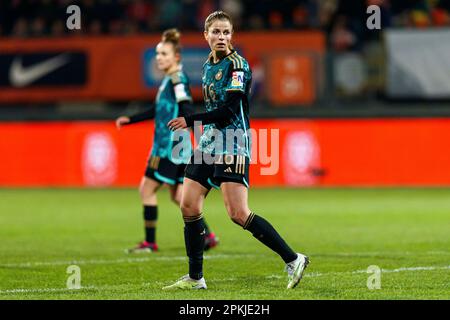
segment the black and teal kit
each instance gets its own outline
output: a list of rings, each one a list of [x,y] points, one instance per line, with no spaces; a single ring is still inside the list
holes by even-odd
[[[184,176],[184,169],[191,156],[192,152],[191,143],[189,134],[183,135],[174,140],[173,137],[174,133],[167,127],[167,123],[173,119],[182,116],[186,117],[192,113],[192,97],[189,86],[189,80],[186,74],[180,70],[165,76],[162,81],[157,94],[154,107],[150,110],[144,112],[130,117],[130,123],[155,118],[155,126],[153,144],[148,160],[148,164],[145,172],[145,176],[158,182],[173,185],[178,183],[182,183]],[[183,148],[177,148],[178,153],[175,152],[174,148],[179,143],[183,143]]]
[[[186,177],[198,182],[207,188],[218,187],[221,182],[237,182],[249,186],[249,167],[251,151],[251,141],[249,115],[249,96],[251,87],[252,75],[248,62],[235,51],[232,52],[214,64],[211,54],[203,67],[202,85],[206,112],[185,117],[188,126],[193,126],[195,121],[201,121],[204,126],[204,132],[200,139],[199,146],[186,169]],[[214,163],[198,163],[198,158],[203,159],[205,154],[215,159]]]
[[[203,67],[203,93],[207,112],[186,117],[187,126],[193,126],[195,121],[201,121],[204,126],[204,132],[200,140],[199,145],[186,168],[185,177],[193,180],[204,186],[208,190],[212,187],[217,187],[224,182],[235,182],[249,187],[249,166],[251,151],[251,143],[248,100],[251,83],[251,71],[246,60],[233,51],[215,64],[210,57]],[[289,263],[297,259],[297,255],[285,242],[269,222],[255,213],[250,213],[245,222],[237,220],[232,220],[252,233],[255,238],[281,256],[285,263]],[[195,216],[184,217],[185,225],[184,233],[185,235],[186,251],[189,258],[189,278],[200,280],[203,276],[203,239],[204,221],[202,213]]]

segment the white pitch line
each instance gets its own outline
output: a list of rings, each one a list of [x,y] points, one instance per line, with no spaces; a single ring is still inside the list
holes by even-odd
[[[437,267],[429,266],[427,267],[405,267],[391,270],[387,269],[382,269],[382,272],[385,273],[393,273],[407,271],[420,271],[439,270],[445,270],[450,269],[450,266]]]
[[[8,263],[10,264],[0,264],[0,267],[13,268],[23,268],[32,267],[49,266],[72,265],[101,265],[129,263],[137,263],[153,261],[170,261],[187,260],[187,256],[152,256],[150,257],[132,258],[110,259],[112,260],[103,259],[81,260],[54,261],[40,262]],[[205,255],[204,258],[205,260],[216,259],[239,258],[251,258],[257,256],[250,254],[216,254],[214,255]]]
[[[57,288],[46,288],[26,289],[22,288],[18,289],[0,290],[0,294],[9,294],[32,293],[70,292],[74,292],[74,293],[86,290],[105,290],[119,288],[124,286],[124,284],[112,286],[113,285],[105,286],[90,286],[82,287],[79,289]],[[400,272],[421,271],[450,270],[450,265],[448,266],[430,266],[408,267],[403,267],[395,269],[381,269],[381,273],[395,273]],[[314,272],[305,274],[304,277],[318,277],[334,275],[367,273],[367,270],[356,270],[352,271],[334,272],[322,273]],[[236,278],[223,278],[221,279],[212,279],[208,282],[215,282],[236,281]],[[277,279],[286,278],[286,276],[274,275],[270,275],[265,277],[267,279]],[[142,283],[141,286],[147,286],[154,285],[154,283]]]
[[[450,265],[448,266],[444,266],[438,267],[434,266],[416,267],[405,267],[394,269],[381,269],[381,273],[395,273],[400,272],[419,271],[423,271],[446,270],[450,270]],[[327,276],[347,274],[355,274],[368,273],[366,268],[363,270],[347,271],[337,272],[333,272],[321,273],[317,272],[309,273],[305,273],[303,277],[316,277]],[[285,277],[278,275],[270,275],[265,278],[271,278],[276,279],[285,278]]]
[[[325,253],[327,254],[319,253],[315,254],[318,256],[334,255],[335,256],[350,256],[355,257],[376,256],[380,255],[387,256],[405,256],[416,255],[414,256],[421,255],[450,255],[450,251],[433,251],[419,252],[397,251],[389,251],[385,252],[379,251],[374,251],[370,252],[343,252]],[[311,256],[315,256],[312,253]]]
[[[57,288],[48,288],[28,289],[18,289],[4,290],[0,290],[0,294],[6,294],[25,293],[44,293],[59,292],[63,292],[67,291],[68,292],[72,292],[84,289],[93,289],[97,288],[93,286],[89,286],[87,287],[83,287],[80,289]]]
[[[76,260],[58,261],[32,262],[12,263],[0,264],[0,267],[13,268],[25,268],[45,266],[79,265],[105,265],[112,264],[135,263],[147,262],[155,260],[158,261],[182,261],[187,260],[187,256],[152,256],[147,257],[125,258],[107,260],[107,259]],[[394,255],[398,256],[405,255],[411,255],[414,253],[406,252],[337,252],[332,255],[345,256],[353,256],[384,255]],[[215,254],[213,255],[205,255],[204,259],[208,260],[209,259],[244,258],[249,258],[256,257],[256,254]],[[430,251],[423,254],[438,255],[450,255],[450,252],[446,251]],[[314,257],[314,254],[310,255]],[[316,255],[320,257],[320,254]]]

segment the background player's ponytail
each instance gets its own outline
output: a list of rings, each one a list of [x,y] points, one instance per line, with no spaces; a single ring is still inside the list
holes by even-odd
[[[179,54],[181,58],[181,47],[180,40],[181,34],[178,29],[174,28],[166,30],[165,30],[162,35],[162,42],[165,43],[171,43],[173,46],[175,54]]]
[[[205,21],[205,27],[204,25],[205,31],[206,32],[208,32],[209,29],[213,23],[217,20],[226,20],[230,23],[232,31],[233,33],[233,23],[230,15],[223,11],[215,11],[208,16]],[[233,47],[231,43],[229,45],[229,49],[233,49]]]

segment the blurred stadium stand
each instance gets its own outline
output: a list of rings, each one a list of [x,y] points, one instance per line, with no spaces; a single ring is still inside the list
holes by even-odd
[[[253,119],[252,128],[264,131],[270,129],[279,130],[279,144],[271,143],[275,174],[261,174],[267,163],[261,161],[251,167],[252,185],[259,186],[450,186],[450,150],[448,146],[450,115],[450,0],[288,0],[284,1],[254,0],[178,0],[156,1],[132,0],[25,0],[0,0],[0,186],[134,186],[141,177],[153,133],[153,121],[117,131],[112,120],[121,115],[140,111],[153,102],[162,76],[154,66],[155,47],[164,29],[177,26],[182,32],[183,66],[190,78],[196,106],[202,111],[201,68],[210,50],[202,36],[204,18],[213,10],[222,9],[233,15],[236,32],[232,43],[249,62],[253,71],[251,111]],[[81,7],[81,30],[68,30],[66,7],[75,3]],[[370,15],[366,10],[371,4],[380,7],[381,30],[370,30],[365,23]],[[46,72],[32,76],[36,67],[44,64]]]
[[[420,79],[414,84],[402,83],[393,89],[389,87],[393,81],[414,75],[415,69],[400,75],[394,60],[396,50],[408,50],[388,43],[386,34],[392,30],[406,30],[410,32],[416,49],[424,48],[427,41],[436,47],[440,44],[435,40],[421,40],[424,31],[441,31],[446,38],[450,32],[450,0],[362,0],[348,1],[328,0],[246,1],[230,0],[179,0],[157,1],[135,0],[1,0],[0,5],[0,50],[2,54],[0,69],[4,78],[8,78],[8,69],[15,57],[25,52],[34,54],[29,63],[62,52],[50,49],[53,43],[73,49],[68,43],[80,44],[83,40],[86,44],[80,45],[78,64],[72,67],[80,71],[76,66],[84,65],[87,70],[67,85],[83,85],[92,80],[90,68],[95,67],[91,54],[82,55],[91,42],[100,43],[106,39],[120,43],[126,39],[151,39],[145,48],[151,60],[150,48],[156,44],[161,31],[174,26],[182,31],[185,50],[185,67],[195,69],[204,58],[207,49],[200,33],[203,29],[203,22],[208,13],[217,9],[227,11],[234,19],[237,47],[250,62],[254,73],[254,89],[252,112],[254,117],[350,117],[417,116],[450,116],[450,89],[445,88],[434,94],[425,90],[423,94],[391,94],[412,89],[413,93],[421,92],[424,81],[432,81],[431,76]],[[52,120],[111,119],[125,112],[133,112],[144,108],[153,100],[158,78],[155,74],[148,76],[144,66],[152,67],[150,61],[144,61],[138,79],[145,79],[146,89],[118,97],[107,97],[95,90],[85,96],[76,94],[66,99],[48,92],[44,98],[36,98],[29,92],[48,88],[50,82],[29,90],[11,87],[8,79],[0,80],[0,120]],[[81,30],[68,30],[65,25],[67,17],[66,8],[72,4],[80,5],[83,24]],[[252,38],[255,44],[262,38],[264,47],[281,34],[300,39],[291,46],[270,47],[268,52],[253,48]],[[381,30],[369,30],[366,26],[367,17],[366,8],[370,5],[378,5],[381,9]],[[141,54],[134,57],[125,54],[120,58],[125,63],[141,63]],[[435,65],[448,66],[445,57],[446,47],[442,47]],[[417,57],[410,57],[411,62],[433,57],[433,53],[418,51]],[[104,83],[111,81],[121,83],[125,78],[98,79]],[[420,68],[422,74],[434,70],[437,66]],[[196,94],[197,106],[201,108],[201,96]],[[192,52],[194,46],[201,46],[202,50]],[[110,61],[102,61],[108,69]],[[130,57],[138,62],[130,62]]]

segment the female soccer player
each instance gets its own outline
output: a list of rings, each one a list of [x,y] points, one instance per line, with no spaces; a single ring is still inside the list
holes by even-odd
[[[251,149],[251,138],[249,134],[249,104],[248,99],[251,82],[251,71],[246,60],[237,53],[231,45],[233,30],[231,19],[226,13],[219,11],[211,14],[206,18],[204,36],[211,49],[211,53],[203,68],[203,92],[207,112],[179,117],[168,122],[168,127],[174,130],[191,127],[199,120],[204,126],[204,132],[200,140],[199,145],[186,168],[181,204],[181,208],[185,224],[184,232],[187,254],[189,258],[189,273],[173,284],[162,289],[207,289],[206,283],[203,277],[203,234],[205,227],[202,213],[204,200],[211,187],[220,186],[226,209],[232,221],[249,231],[260,241],[281,256],[285,263],[288,274],[288,288],[293,288],[298,284],[309,261],[307,256],[294,252],[285,242],[269,222],[249,209],[248,204],[249,168]]]
[[[184,150],[184,154],[176,154],[172,153],[174,146],[172,139],[173,134],[166,126],[167,122],[175,116],[186,116],[192,113],[192,99],[190,91],[188,78],[181,68],[181,56],[180,33],[175,29],[169,29],[162,34],[162,41],[156,46],[156,60],[158,69],[163,71],[165,75],[159,88],[154,107],[149,110],[130,117],[122,116],[116,119],[116,125],[119,130],[121,126],[155,118],[155,126],[153,146],[148,159],[148,165],[141,181],[139,189],[144,213],[145,239],[134,248],[127,250],[128,253],[152,252],[158,250],[155,235],[158,209],[156,192],[164,182],[169,185],[171,200],[179,206],[181,195],[181,189],[180,185],[183,181],[185,167],[191,155],[191,150]],[[205,243],[204,250],[217,246],[218,240],[214,233],[210,233],[207,226],[204,239]]]

